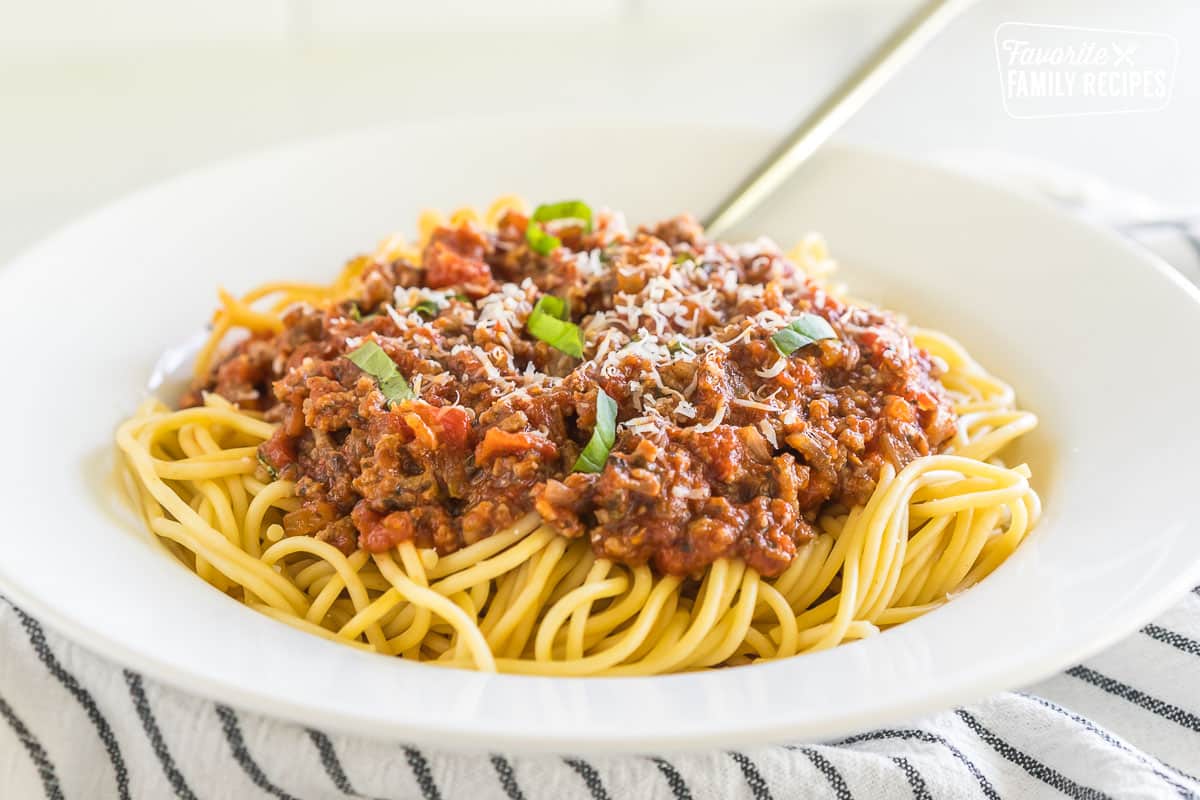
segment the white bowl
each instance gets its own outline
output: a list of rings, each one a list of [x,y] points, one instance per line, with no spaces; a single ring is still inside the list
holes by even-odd
[[[238,291],[271,277],[330,278],[345,259],[397,228],[411,230],[422,207],[451,208],[515,191],[534,201],[576,196],[626,211],[631,221],[649,221],[685,210],[704,212],[772,142],[770,134],[741,130],[511,120],[378,129],[295,146],[195,173],[131,197],[63,231],[0,273],[0,335],[6,344],[0,411],[8,455],[0,463],[5,512],[0,563],[2,591],[52,626],[108,658],[200,695],[324,728],[448,747],[570,751],[648,751],[825,738],[923,713],[1028,683],[1084,658],[1150,619],[1200,579],[1200,493],[1197,489],[1200,304],[1195,289],[1142,251],[1037,204],[923,165],[859,151],[828,148],[764,209],[746,234],[769,234],[785,245],[811,229],[825,232],[853,291],[958,336],[987,366],[1013,383],[1042,426],[1021,445],[1047,509],[1034,535],[994,575],[944,608],[871,639],[813,655],[742,668],[652,678],[574,679],[482,675],[365,654],[292,630],[238,604],[201,582],[157,547],[115,500],[110,439],[115,425],[135,408],[158,353],[192,335],[210,316],[218,284]]]

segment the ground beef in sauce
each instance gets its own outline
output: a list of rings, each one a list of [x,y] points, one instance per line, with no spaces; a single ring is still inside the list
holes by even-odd
[[[256,334],[233,346],[183,401],[195,405],[205,390],[265,413],[280,426],[259,452],[271,469],[295,482],[302,506],[283,518],[287,535],[314,535],[348,553],[359,547],[377,553],[409,539],[444,554],[474,543],[535,510],[567,537],[588,536],[597,555],[675,575],[691,575],[720,557],[740,557],[765,577],[778,575],[812,536],[820,512],[866,501],[885,462],[899,469],[916,457],[939,451],[956,424],[934,360],[916,347],[893,315],[834,299],[765,240],[738,247],[708,240],[695,220],[685,215],[629,233],[619,215],[601,211],[592,232],[571,226],[556,231],[563,244],[544,256],[525,244],[526,216],[510,211],[491,232],[469,221],[433,232],[419,265],[367,261],[356,296],[326,307],[297,306],[287,311],[279,334]],[[532,336],[524,326],[534,304],[546,292],[563,298],[586,339],[584,360],[574,359]],[[389,408],[376,382],[344,356],[371,339],[391,357],[420,398]],[[595,424],[598,387],[619,404],[617,438],[601,473],[571,472]],[[783,357],[770,337],[803,311],[822,316],[838,335]]]

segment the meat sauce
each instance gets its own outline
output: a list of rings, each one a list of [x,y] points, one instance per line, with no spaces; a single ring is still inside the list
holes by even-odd
[[[954,434],[955,416],[938,377],[943,366],[915,346],[893,315],[833,298],[765,239],[739,247],[708,240],[695,220],[684,215],[631,233],[618,214],[600,212],[593,230],[559,226],[560,246],[543,256],[526,244],[526,216],[510,211],[491,232],[469,221],[435,230],[417,264],[366,260],[355,298],[322,307],[298,305],[285,312],[283,332],[256,334],[234,345],[183,401],[192,406],[213,391],[280,424],[259,455],[273,473],[295,481],[301,507],[283,518],[286,535],[313,535],[349,553],[359,547],[377,553],[409,539],[445,554],[485,538],[534,510],[565,537],[588,537],[597,556],[681,576],[693,574],[720,557],[739,557],[764,576],[779,575],[813,534],[822,511],[866,502],[885,463],[898,468],[938,449]],[[563,298],[585,341],[582,360],[557,350],[525,329],[532,307],[544,293]],[[345,357],[365,341],[373,341],[391,357],[418,397],[389,406],[376,380]],[[595,426],[601,388],[618,406],[616,439],[599,473],[571,471]],[[783,356],[770,337],[802,312],[820,315],[837,334]]]

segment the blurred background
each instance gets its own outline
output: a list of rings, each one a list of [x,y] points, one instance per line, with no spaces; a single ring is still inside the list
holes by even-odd
[[[75,216],[139,186],[220,159],[295,139],[395,120],[453,120],[465,125],[486,124],[486,117],[530,112],[680,120],[702,126],[750,125],[786,129],[918,3],[907,0],[822,0],[723,2],[716,0],[533,0],[422,2],[307,0],[0,0],[0,263]],[[1200,206],[1200,162],[1194,150],[1200,126],[1200,4],[1190,0],[979,0],[842,132],[840,138],[908,154],[967,160],[988,153],[1008,153],[1092,175],[1179,208]],[[1030,120],[1009,118],[1003,106],[994,39],[997,25],[1012,21],[1163,32],[1176,36],[1180,53],[1173,97],[1166,110],[1149,113]]]

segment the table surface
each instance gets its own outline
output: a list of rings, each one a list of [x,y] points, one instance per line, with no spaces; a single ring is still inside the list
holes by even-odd
[[[447,119],[468,124],[482,116],[525,112],[606,113],[709,124],[747,124],[787,128],[907,11],[905,3],[858,0],[842,6],[816,3],[807,10],[756,6],[749,12],[668,13],[672,7],[600,21],[564,17],[527,31],[468,24],[453,33],[436,29],[364,33],[299,34],[276,40],[211,41],[174,46],[141,43],[119,48],[0,47],[0,263],[76,216],[132,189],[220,159],[299,138],[393,120]],[[1200,160],[1192,155],[1200,120],[1200,3],[1168,0],[1131,3],[1078,0],[982,0],[955,23],[841,133],[848,140],[916,155],[998,151],[1020,155],[1095,175],[1182,209],[1199,203]],[[1156,113],[1032,120],[1012,119],[1003,110],[993,38],[998,24],[1011,20],[1173,33],[1179,41],[1180,57],[1172,102]]]

